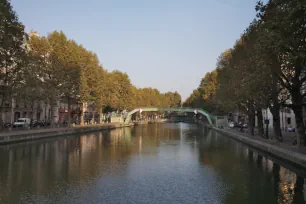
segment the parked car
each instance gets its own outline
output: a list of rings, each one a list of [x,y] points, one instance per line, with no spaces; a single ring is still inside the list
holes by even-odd
[[[37,120],[33,121],[31,126],[34,127],[41,127],[45,126],[45,122],[40,120]]]
[[[15,123],[14,121],[13,127],[29,127],[31,123],[31,119],[29,118],[19,118]]]
[[[248,127],[247,123],[243,123],[241,120],[239,123],[234,123],[234,127],[239,128],[247,128]]]

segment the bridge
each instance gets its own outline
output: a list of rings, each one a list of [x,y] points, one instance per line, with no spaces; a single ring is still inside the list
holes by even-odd
[[[210,126],[216,126],[216,117],[213,115],[202,109],[186,108],[137,108],[127,114],[127,116],[124,122],[124,124],[129,124],[131,121],[132,115],[141,110],[143,112],[176,112],[187,113],[191,113],[200,114],[206,117]]]

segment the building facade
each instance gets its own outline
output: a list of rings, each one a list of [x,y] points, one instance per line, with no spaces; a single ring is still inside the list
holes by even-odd
[[[288,129],[288,128],[292,128],[296,127],[296,124],[295,115],[291,108],[284,108],[280,110],[280,125],[282,130],[284,131]],[[238,110],[236,110],[231,113],[229,117],[234,123],[239,123],[243,118],[247,118],[245,114],[242,113]],[[270,110],[271,109],[262,109],[262,113],[263,117],[264,120],[268,120],[269,122],[268,128],[273,128],[273,116]],[[255,125],[257,128],[258,121],[256,116],[255,119]],[[306,115],[306,111],[304,111],[304,121],[305,123]]]
[[[295,128],[296,126],[295,114],[294,113],[292,109],[288,108],[284,108],[280,110],[280,122],[281,130],[283,131],[287,131],[289,127],[290,128]],[[269,122],[268,128],[273,128],[273,116],[270,110],[268,109],[264,109],[262,110],[263,118],[264,120],[268,120]],[[256,127],[257,125],[257,117],[256,119]]]

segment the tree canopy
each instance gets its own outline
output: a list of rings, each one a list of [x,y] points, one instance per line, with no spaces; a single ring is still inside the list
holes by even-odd
[[[233,47],[223,52],[217,60],[217,66],[215,71],[206,74],[199,86],[184,103],[185,106],[207,107],[207,110],[213,111],[220,107],[225,110],[229,111],[239,107],[248,115],[249,128],[249,133],[253,134],[253,126],[255,115],[258,117],[258,125],[260,134],[263,135],[262,109],[269,107],[273,116],[273,120],[274,134],[279,141],[282,141],[282,133],[280,127],[280,110],[285,107],[290,107],[294,112],[297,125],[299,145],[306,145],[305,130],[302,112],[303,103],[306,93],[304,89],[306,81],[306,5],[304,0],[269,0],[266,4],[262,2],[258,2],[256,6],[257,16],[242,34]],[[216,77],[212,74],[216,72]]]
[[[69,112],[72,101],[76,101],[81,104],[87,103],[96,108],[97,112],[102,113],[102,110],[117,110],[132,109],[136,107],[175,107],[181,105],[181,96],[176,92],[159,93],[161,92],[154,88],[137,88],[132,84],[129,75],[118,70],[110,71],[106,70],[101,64],[96,54],[76,42],[65,35],[64,31],[54,31],[45,36],[38,37],[38,35],[28,36],[24,31],[24,26],[19,20],[10,3],[8,0],[0,0],[0,63],[1,99],[0,112],[2,111],[3,103],[7,100],[13,98],[24,101],[33,103],[43,101],[53,109],[59,100],[67,100]]]

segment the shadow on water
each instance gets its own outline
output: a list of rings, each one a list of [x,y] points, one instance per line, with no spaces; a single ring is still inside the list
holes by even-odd
[[[243,144],[221,135],[214,131],[208,129],[204,129],[205,135],[199,135],[198,140],[200,141],[199,148],[199,159],[203,164],[212,168],[225,180],[232,184],[228,194],[224,199],[222,203],[296,203],[306,203],[306,181],[306,169],[300,169],[276,158],[268,157],[265,153],[257,151]],[[194,135],[194,129],[186,132],[188,135]]]
[[[262,204],[285,203],[305,203],[305,171],[280,162],[242,144],[196,124],[174,123],[170,124],[153,124],[73,136],[18,144],[13,144],[0,147],[0,203],[125,203],[129,202],[134,203],[223,203],[227,204],[246,203]]]

